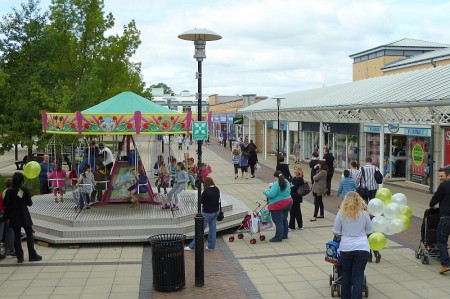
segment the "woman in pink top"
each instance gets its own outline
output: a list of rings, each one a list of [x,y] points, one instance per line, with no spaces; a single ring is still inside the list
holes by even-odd
[[[60,163],[56,163],[56,168],[50,173],[48,173],[48,177],[51,183],[51,184],[53,191],[54,199],[55,203],[58,203],[57,197],[57,193],[59,190],[60,197],[60,201],[63,202],[63,198],[64,190],[66,186],[65,177],[66,179],[66,173],[62,168]]]

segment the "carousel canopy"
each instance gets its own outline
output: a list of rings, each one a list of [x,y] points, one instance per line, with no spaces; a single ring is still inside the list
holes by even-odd
[[[161,114],[165,113],[176,114],[177,112],[169,109],[153,102],[132,92],[128,91],[127,92],[123,92],[107,100],[87,109],[81,112],[84,114],[119,114],[133,113],[136,111],[141,111],[141,113],[150,113]]]

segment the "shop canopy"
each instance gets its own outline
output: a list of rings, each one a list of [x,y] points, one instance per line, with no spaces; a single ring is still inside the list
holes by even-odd
[[[251,119],[260,120],[277,120],[278,109],[277,104],[277,98],[281,98],[279,107],[280,119],[290,121],[349,123],[382,123],[415,124],[434,125],[432,124],[450,125],[450,65],[384,76],[332,86],[290,93],[272,97],[239,110],[242,114]]]
[[[123,92],[99,104],[80,112],[70,113],[50,113],[42,110],[42,117],[43,131],[49,133],[72,134],[101,135],[113,135],[118,134],[122,135],[145,134],[175,134],[186,133],[188,128],[191,126],[192,117],[191,113],[182,114],[157,104],[132,92]]]

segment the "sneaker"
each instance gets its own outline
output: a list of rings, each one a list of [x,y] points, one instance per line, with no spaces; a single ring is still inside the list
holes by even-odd
[[[31,262],[40,261],[42,260],[42,256],[36,255],[34,256],[29,258],[30,263]]]
[[[295,230],[295,228],[288,228],[289,233],[290,232]]]
[[[440,274],[442,274],[446,272],[450,271],[450,266],[441,266],[440,270],[439,271]]]
[[[166,204],[163,205],[165,206],[162,206],[162,209],[170,209],[171,208],[170,204],[166,203]]]
[[[90,209],[91,208],[90,205],[87,205],[86,204],[85,209]]]
[[[171,211],[175,211],[179,210],[179,207],[177,205],[173,205],[171,208]]]
[[[207,246],[204,248],[209,251],[214,251],[214,247],[213,249],[211,249]]]
[[[380,263],[381,259],[381,254],[379,254],[376,256],[375,263]]]
[[[255,175],[252,175],[251,178],[255,178]]]
[[[296,228],[299,230],[303,230],[305,228],[301,227]]]
[[[188,246],[184,247],[184,250],[187,251],[194,251],[194,249],[192,249]]]

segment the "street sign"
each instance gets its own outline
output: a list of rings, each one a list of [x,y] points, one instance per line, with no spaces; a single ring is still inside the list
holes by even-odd
[[[193,123],[192,131],[193,135],[193,140],[197,141],[200,140],[207,140],[208,138],[208,122],[206,121],[196,121],[194,122]]]

